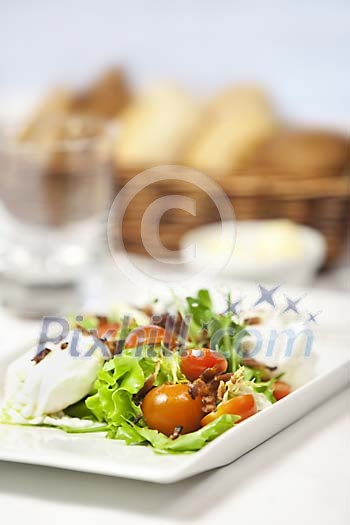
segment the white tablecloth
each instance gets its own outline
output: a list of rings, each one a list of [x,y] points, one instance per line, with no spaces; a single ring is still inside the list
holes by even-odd
[[[349,392],[343,392],[296,423],[228,466],[173,485],[159,485],[24,465],[0,463],[0,498],[1,522],[5,525],[18,522],[28,525],[37,525],[45,522],[52,524],[84,524],[111,523],[134,524],[229,523],[284,525],[307,524],[328,525],[332,523],[346,525],[350,518],[349,488],[350,484],[349,417]]]

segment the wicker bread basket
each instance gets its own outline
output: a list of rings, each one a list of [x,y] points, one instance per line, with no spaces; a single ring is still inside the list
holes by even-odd
[[[290,169],[282,164],[278,168],[270,166],[268,162],[261,162],[228,175],[211,174],[212,177],[226,193],[232,203],[237,220],[285,218],[318,229],[326,238],[328,249],[326,267],[332,266],[342,254],[350,225],[349,194],[350,182],[349,163],[347,157],[343,162],[314,169],[310,166],[302,169]],[[179,209],[168,210],[162,218],[160,226],[160,238],[165,247],[171,250],[178,250],[181,236],[189,230],[201,225],[219,220],[218,210],[211,199],[203,192],[190,183],[178,181],[174,183],[164,181],[152,184],[139,191],[128,207],[124,217],[122,232],[124,245],[131,252],[147,254],[141,238],[141,221],[148,206],[159,197],[172,194],[190,196],[196,200],[196,217]],[[116,171],[117,185],[121,187],[146,168],[130,169],[119,167]]]

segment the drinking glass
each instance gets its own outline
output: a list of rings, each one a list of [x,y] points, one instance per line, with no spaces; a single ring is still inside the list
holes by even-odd
[[[91,271],[96,267],[106,247],[106,220],[111,198],[111,167],[108,157],[108,141],[105,124],[101,121],[85,118],[71,117],[53,121],[41,130],[36,129],[29,138],[15,126],[2,126],[0,136],[0,300],[20,315],[33,316],[51,315],[66,312],[78,306],[83,299]]]

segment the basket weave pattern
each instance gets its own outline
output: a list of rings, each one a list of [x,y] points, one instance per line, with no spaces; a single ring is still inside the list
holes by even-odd
[[[229,176],[213,176],[214,180],[220,185],[231,201],[237,220],[248,220],[282,218],[287,218],[295,222],[313,227],[322,232],[326,239],[328,248],[326,266],[332,266],[342,253],[350,227],[349,188],[349,164],[334,173],[323,173],[318,177],[312,174],[300,178],[300,174],[282,173],[272,173],[264,169],[242,170]],[[173,194],[193,197],[196,202],[196,217],[179,209],[168,210],[162,218],[159,231],[161,240],[167,249],[178,250],[181,237],[184,233],[200,225],[218,221],[219,217],[218,211],[209,197],[190,183],[179,182],[175,184],[167,183],[163,181],[146,187],[138,193],[127,208],[124,218],[122,231],[124,244],[127,250],[136,253],[147,254],[141,238],[141,221],[148,206],[160,197]],[[143,170],[118,169],[117,174],[118,185],[122,186]],[[148,232],[151,237],[155,232]]]

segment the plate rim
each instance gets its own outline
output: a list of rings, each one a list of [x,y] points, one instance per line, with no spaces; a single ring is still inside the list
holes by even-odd
[[[329,398],[342,390],[348,385],[350,376],[350,359],[346,359],[333,368],[315,377],[283,399],[251,418],[244,421],[237,427],[230,429],[198,451],[190,454],[181,456],[186,458],[179,466],[164,472],[156,469],[146,471],[132,471],[126,472],[125,466],[119,467],[117,463],[106,467],[106,463],[101,462],[101,467],[84,465],[84,459],[78,456],[72,456],[67,460],[57,459],[46,455],[29,457],[29,452],[25,453],[18,451],[11,452],[0,450],[0,461],[41,466],[94,474],[166,484],[172,483],[189,478],[203,472],[218,468],[233,462],[240,457],[296,421]],[[246,438],[250,436],[247,446],[241,446],[238,453],[230,457],[223,452],[228,448],[227,442],[242,440],[242,436]],[[48,432],[64,432],[59,429],[48,429],[35,426],[31,429],[37,432],[44,430]],[[71,435],[65,433],[67,439],[79,436],[79,439],[88,439],[88,435],[75,434]],[[265,418],[271,422],[275,422],[273,426],[265,425]],[[8,425],[0,423],[0,427],[13,427],[16,425]],[[130,446],[120,443],[121,447],[126,447],[130,450]],[[146,447],[154,454],[152,448]],[[166,455],[165,457],[181,457]]]

